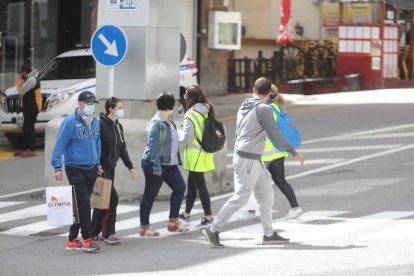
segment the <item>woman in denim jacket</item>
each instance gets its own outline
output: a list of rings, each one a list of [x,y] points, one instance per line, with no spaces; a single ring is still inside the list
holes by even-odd
[[[172,190],[170,201],[170,210],[168,226],[168,231],[173,232],[187,232],[188,230],[179,220],[179,211],[184,195],[186,187],[184,180],[178,168],[181,163],[178,147],[178,134],[176,126],[173,121],[168,118],[172,113],[175,103],[174,97],[171,93],[165,92],[157,97],[156,103],[158,110],[147,126],[147,133],[148,141],[142,159],[141,164],[145,177],[145,187],[143,196],[140,205],[140,221],[141,225],[139,231],[140,236],[147,237],[158,237],[160,233],[151,229],[149,220],[150,214],[154,201],[158,194],[163,182],[166,182]]]

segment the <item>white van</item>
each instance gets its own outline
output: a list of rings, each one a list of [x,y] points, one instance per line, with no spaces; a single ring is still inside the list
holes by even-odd
[[[46,124],[49,120],[59,117],[63,117],[73,112],[78,105],[77,101],[79,93],[87,90],[95,93],[96,83],[96,66],[90,49],[81,49],[67,52],[61,54],[56,57],[38,74],[38,78],[41,84],[41,89],[43,101],[43,110],[38,115],[35,127],[36,133],[40,136],[44,135]],[[23,115],[20,108],[20,101],[16,86],[6,89],[0,100],[1,105],[0,116],[0,132],[4,133],[12,147],[18,148],[21,140],[22,131],[20,123]],[[180,64],[180,101],[185,91],[185,87],[193,85],[197,85],[197,69],[192,59],[185,54]]]

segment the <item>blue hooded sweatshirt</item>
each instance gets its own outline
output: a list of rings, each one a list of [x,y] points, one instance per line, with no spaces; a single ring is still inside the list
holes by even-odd
[[[53,150],[51,163],[56,172],[62,170],[62,155],[64,155],[64,165],[67,166],[89,169],[100,166],[101,143],[100,138],[100,124],[98,119],[94,117],[90,129],[78,113],[78,108],[74,113],[66,117],[63,121],[58,132],[55,145]]]

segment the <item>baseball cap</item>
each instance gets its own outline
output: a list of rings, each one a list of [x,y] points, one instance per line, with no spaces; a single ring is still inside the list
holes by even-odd
[[[78,97],[78,101],[81,101],[87,103],[98,103],[98,101],[96,99],[95,94],[89,91],[85,91],[81,93],[80,93]]]

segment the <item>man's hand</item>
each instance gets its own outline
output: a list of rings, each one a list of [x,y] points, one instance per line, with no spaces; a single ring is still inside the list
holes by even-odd
[[[300,165],[303,166],[304,164],[304,156],[302,154],[298,153],[295,155],[295,159],[299,161]]]
[[[154,170],[153,175],[160,176],[161,176],[161,173],[163,172],[159,171],[155,171]]]
[[[131,177],[131,179],[135,179],[137,177],[137,173],[135,169],[133,167],[130,171]]]
[[[63,180],[63,175],[62,171],[56,171],[54,175],[56,181],[58,182],[62,182]]]

